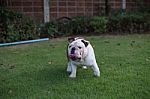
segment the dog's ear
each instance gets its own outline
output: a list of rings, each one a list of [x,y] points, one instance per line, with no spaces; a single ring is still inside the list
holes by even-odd
[[[68,37],[68,42],[70,43],[76,40],[75,39],[74,37],[70,37],[69,39]]]
[[[81,40],[81,42],[83,42],[86,48],[88,46],[89,42],[85,40]]]

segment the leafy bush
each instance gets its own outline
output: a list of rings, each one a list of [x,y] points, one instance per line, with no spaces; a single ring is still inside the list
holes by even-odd
[[[78,16],[80,17],[75,17],[70,21],[69,25],[71,30],[70,33],[73,34],[84,34],[90,31],[90,23],[89,25],[90,21],[90,17]]]
[[[52,21],[51,21],[49,22],[48,22],[41,26],[40,29],[41,36],[45,36],[43,37],[47,36],[52,37],[56,36],[56,35],[58,32],[57,26],[56,22]]]
[[[64,18],[61,18],[54,21],[54,20],[47,23],[42,26],[41,27],[41,31],[42,35],[43,33],[47,33],[44,35],[47,35],[51,37],[64,36],[68,35],[72,35],[81,34],[88,33],[89,29],[90,30],[89,26],[90,28],[89,21],[90,23],[90,18],[86,17],[75,17],[71,19],[68,18],[68,19],[64,21]]]
[[[109,32],[113,32],[126,33],[142,33],[146,31],[149,31],[150,23],[149,19],[150,20],[149,16],[150,17],[148,14],[144,15],[134,14],[121,14],[123,15],[119,14],[121,15],[113,16],[109,17],[108,20],[109,20],[107,25],[107,29]]]
[[[11,11],[3,7],[0,7],[0,33],[1,31],[0,36],[0,43],[10,42],[24,40],[34,39],[39,37],[39,33],[37,31],[37,26],[34,21],[27,17],[23,16],[23,14]]]
[[[71,18],[66,17],[62,17],[56,20],[57,24],[57,28],[59,32],[59,35],[68,35],[72,33],[72,29],[70,25],[72,24],[70,24]]]
[[[106,17],[102,17],[96,16],[97,17],[92,17],[90,22],[90,26],[93,27],[95,32],[102,33],[106,32],[107,27],[107,23],[108,21]]]
[[[56,22],[56,20],[52,20],[52,21],[46,23],[42,25],[41,24],[40,30],[41,36],[56,37],[60,36],[67,35],[67,33],[71,31],[69,24],[70,25],[68,22],[61,22],[57,20]]]
[[[113,32],[122,33],[143,33],[147,31],[150,31],[150,14],[143,14],[137,13],[135,14],[131,13],[125,14],[127,13],[121,13],[113,16],[105,17],[101,16],[87,17],[82,16],[78,17],[74,17],[74,18],[61,21],[59,20],[51,21],[45,24],[41,27],[41,33],[46,33],[51,37],[61,36],[72,35],[78,35],[93,34],[93,32],[98,34],[103,33],[111,33],[109,32],[115,33]]]

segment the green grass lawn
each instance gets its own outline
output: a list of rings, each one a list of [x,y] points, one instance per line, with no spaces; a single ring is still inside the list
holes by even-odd
[[[21,45],[5,47],[0,47],[0,99],[62,99],[150,99],[150,35],[148,34],[146,35],[137,35],[115,36],[96,36],[84,37],[89,40],[93,46],[95,50],[97,61],[101,71],[101,78],[93,77],[93,72],[91,68],[84,70],[82,68],[78,68],[77,73],[77,78],[73,79],[68,78],[68,74],[66,72],[66,65],[67,61],[66,56],[66,50],[67,38],[57,39],[37,43]]]

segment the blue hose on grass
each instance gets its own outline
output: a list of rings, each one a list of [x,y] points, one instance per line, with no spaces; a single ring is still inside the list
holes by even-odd
[[[49,40],[49,38],[44,38],[40,39],[32,40],[22,41],[9,43],[0,43],[0,47],[5,46],[9,46],[13,45],[24,44],[37,42]]]

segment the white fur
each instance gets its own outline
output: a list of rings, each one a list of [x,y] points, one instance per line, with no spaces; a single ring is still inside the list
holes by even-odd
[[[83,42],[80,41],[84,39],[78,39],[70,43],[68,47],[68,54],[67,52],[68,56],[70,52],[72,47],[69,47],[69,46],[73,46],[73,47],[78,46],[82,46],[82,49],[79,49],[75,52],[77,53],[81,53],[82,51],[83,55],[77,55],[77,57],[81,57],[81,60],[79,61],[73,61],[73,60],[69,58],[68,62],[67,71],[68,72],[72,73],[68,76],[71,78],[75,78],[76,76],[77,65],[82,65],[84,69],[85,68],[87,67],[85,66],[89,66],[92,67],[94,74],[94,75],[99,77],[100,75],[100,71],[96,61],[94,52],[93,48],[89,42],[90,41],[86,41],[88,42],[88,46],[86,47]]]

